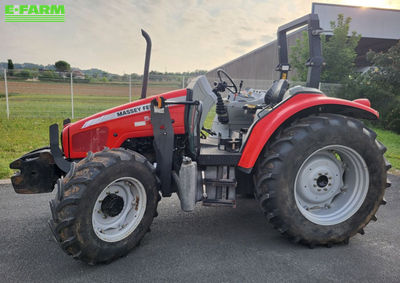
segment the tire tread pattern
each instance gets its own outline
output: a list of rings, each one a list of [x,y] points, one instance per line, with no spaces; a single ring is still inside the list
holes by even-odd
[[[91,265],[102,263],[108,263],[115,259],[114,257],[103,260],[98,260],[88,259],[82,251],[80,244],[75,233],[75,218],[81,198],[88,184],[106,168],[122,160],[133,160],[144,164],[151,173],[152,171],[158,185],[159,181],[156,177],[154,168],[148,160],[138,153],[130,150],[119,148],[113,149],[106,149],[100,152],[95,153],[89,152],[86,158],[77,163],[73,163],[71,169],[65,177],[58,180],[56,184],[57,193],[55,199],[50,201],[50,207],[52,214],[52,219],[49,220],[49,226],[56,240],[59,244],[63,251],[70,255],[75,259],[84,261]],[[161,200],[159,193],[157,199],[157,203]]]
[[[304,244],[312,248],[318,245],[329,247],[335,244],[348,244],[349,238],[358,232],[363,235],[365,226],[371,221],[377,221],[375,214],[380,205],[386,204],[382,194],[381,199],[371,213],[354,233],[340,239],[331,239],[322,242],[318,242],[299,236],[295,230],[289,228],[291,219],[287,215],[281,217],[279,207],[281,205],[276,198],[280,186],[276,180],[287,172],[281,172],[286,158],[285,153],[289,150],[294,150],[296,145],[302,143],[302,137],[315,133],[319,129],[332,125],[337,126],[349,127],[353,130],[363,134],[365,138],[371,140],[371,144],[375,145],[379,152],[383,155],[386,151],[386,147],[376,139],[376,133],[365,127],[361,121],[345,116],[333,114],[323,114],[321,115],[312,115],[295,121],[277,134],[274,139],[265,146],[256,165],[255,175],[253,176],[255,185],[255,195],[259,202],[261,208],[268,221],[282,234],[288,238],[291,242]],[[387,171],[391,166],[389,162],[384,158],[385,170]],[[386,187],[390,187],[390,182],[387,180]]]

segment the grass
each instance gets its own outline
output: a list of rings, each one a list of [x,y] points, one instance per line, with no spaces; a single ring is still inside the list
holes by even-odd
[[[387,152],[386,152],[385,156],[392,165],[392,169],[400,170],[400,135],[397,134],[390,131],[375,128],[373,129],[378,135],[378,140],[384,144],[387,148]]]
[[[37,118],[33,119],[27,118],[17,118],[8,120],[0,117],[0,179],[2,179],[11,176],[12,171],[9,167],[9,163],[23,154],[33,150],[39,147],[44,146],[49,144],[49,132],[48,128],[50,124],[62,122],[60,119],[54,118]]]
[[[53,95],[42,95],[14,94],[9,98],[10,118],[16,119],[23,118],[34,118],[38,117],[47,118],[58,118],[63,119],[67,117],[71,117],[71,102],[69,96]],[[78,96],[74,98],[74,111],[75,117],[85,117],[111,107],[117,106],[128,102],[128,98],[116,96],[111,97],[101,96]],[[4,99],[0,99],[0,117],[6,117],[6,108]]]
[[[71,116],[70,103],[68,97],[53,95],[23,95],[15,93],[10,97],[11,115],[10,120],[6,119],[4,98],[0,98],[0,179],[10,177],[13,171],[9,167],[10,162],[24,154],[32,150],[49,144],[49,137],[48,126],[54,123],[58,123],[60,127],[63,119]],[[84,96],[75,98],[75,117],[84,117],[114,106],[128,102],[126,97]],[[388,149],[385,155],[394,168],[400,170],[400,136],[392,132],[374,128],[378,135],[378,138]],[[215,109],[213,108],[208,115],[205,123],[206,127],[210,127],[214,116]]]
[[[13,94],[10,98],[10,119],[6,119],[6,108],[4,98],[0,98],[0,179],[11,176],[12,171],[9,167],[9,163],[23,154],[38,148],[49,144],[49,125],[58,123],[60,130],[63,119],[71,116],[71,105],[68,97],[57,95],[43,95]],[[83,118],[109,108],[129,102],[126,97],[84,96],[76,97],[74,101],[75,105],[74,109],[75,117]]]

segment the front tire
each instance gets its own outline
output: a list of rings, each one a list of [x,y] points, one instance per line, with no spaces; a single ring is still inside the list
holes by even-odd
[[[159,198],[157,178],[151,165],[141,154],[124,149],[108,149],[94,154],[89,153],[87,158],[74,165],[65,178],[58,181],[56,198],[50,202],[52,217],[50,221],[50,226],[62,249],[68,254],[90,264],[107,263],[126,254],[137,245],[149,229],[156,211]]]
[[[320,114],[300,119],[279,133],[275,138],[264,150],[258,161],[255,175],[256,195],[266,216],[275,228],[295,242],[299,242],[310,246],[321,245],[329,246],[339,243],[348,243],[350,237],[354,236],[358,232],[364,234],[363,228],[372,220],[376,220],[375,214],[381,204],[386,203],[383,199],[384,193],[387,186],[387,176],[386,171],[391,167],[382,156],[387,149],[376,140],[376,134],[356,119],[334,114]]]

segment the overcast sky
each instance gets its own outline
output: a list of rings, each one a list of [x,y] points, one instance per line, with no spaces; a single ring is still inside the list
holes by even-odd
[[[65,4],[65,23],[4,23],[4,2],[0,3],[0,32],[1,36],[0,49],[0,61],[5,61],[10,58],[16,63],[28,62],[47,65],[61,59],[65,60],[73,66],[84,69],[99,68],[109,72],[122,74],[132,72],[143,73],[145,42],[140,33],[141,27],[151,35],[153,45],[150,69],[160,71],[192,71],[196,69],[211,69],[265,44],[276,38],[277,27],[282,24],[311,12],[311,0],[147,0],[91,1],[87,0],[53,1],[17,1],[6,2],[6,4]],[[400,9],[400,0],[321,0],[315,2],[370,6]]]

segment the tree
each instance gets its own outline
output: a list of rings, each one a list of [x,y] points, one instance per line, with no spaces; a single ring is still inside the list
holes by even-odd
[[[8,59],[8,65],[7,69],[10,70],[14,69],[14,63],[13,65],[12,59]]]
[[[336,22],[331,21],[330,25],[333,32],[332,36],[328,37],[325,35],[321,35],[322,52],[325,64],[322,70],[321,77],[321,81],[326,82],[337,83],[341,82],[349,76],[354,71],[354,62],[357,55],[355,51],[361,36],[354,31],[348,36],[351,20],[350,16],[345,19],[343,15],[339,14]],[[291,64],[297,73],[297,80],[305,81],[307,77],[307,68],[305,64],[309,57],[309,53],[308,36],[307,32],[303,32],[302,39],[297,39],[296,44],[292,47],[290,56]]]
[[[12,59],[8,59],[8,64],[7,68],[9,72],[8,72],[11,77],[13,75],[13,71],[12,70],[14,69],[14,65],[12,61]]]
[[[377,53],[373,51],[369,51],[367,54],[367,59],[374,67],[369,70],[369,76],[372,82],[377,84],[382,87],[399,96],[398,90],[400,89],[400,40],[396,45],[392,46],[386,53],[381,52]]]
[[[381,52],[377,53],[373,51],[367,52],[367,58],[372,66],[369,71],[355,76],[348,80],[343,86],[343,90],[339,93],[340,97],[348,99],[368,98],[371,102],[372,107],[378,110],[380,114],[379,125],[386,129],[391,130],[400,134],[400,95],[399,91],[400,85],[400,40],[396,45],[392,46],[387,52]]]
[[[60,60],[55,63],[56,70],[60,72],[65,72],[70,70],[70,64],[65,61]]]

